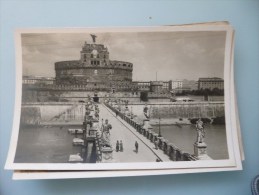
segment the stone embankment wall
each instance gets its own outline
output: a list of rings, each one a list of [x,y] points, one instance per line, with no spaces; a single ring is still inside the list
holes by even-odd
[[[197,118],[212,118],[221,117],[225,116],[225,109],[224,102],[207,102],[203,101],[204,102],[175,102],[167,103],[150,103],[147,105],[148,109],[148,114],[150,115],[150,119],[158,119],[159,117],[165,120],[168,119],[175,119],[184,118],[188,119]],[[133,112],[134,115],[141,116],[143,115],[143,110],[145,106],[145,104],[138,104],[130,103],[128,106],[129,110]],[[123,112],[124,108],[125,110],[125,105],[121,104],[120,106]]]
[[[21,111],[21,124],[28,125],[57,124],[64,124],[73,122],[74,123],[78,122],[78,124],[81,124],[83,120],[84,112],[84,106],[83,104],[79,104],[75,105],[70,103],[30,103],[28,104],[22,104]]]
[[[91,89],[84,88],[84,85],[58,85],[42,86],[42,88],[39,86],[30,86],[23,86],[22,101],[25,102],[72,102],[85,101],[87,97],[94,97],[96,93],[95,91],[98,91],[97,95],[101,103],[104,99],[115,99],[126,100],[130,102],[141,103],[140,96],[140,92],[131,92],[131,89],[127,89],[118,91],[115,88],[115,93],[111,93],[111,88],[107,89],[96,88],[89,88]],[[149,102],[156,102],[165,101],[170,102],[170,99],[167,94],[153,93],[149,92]]]
[[[22,107],[21,110],[20,124],[23,125],[39,125],[41,122],[41,112],[39,107]]]
[[[154,105],[150,106],[150,118],[160,118],[158,117],[165,118],[212,118],[225,116],[225,111],[224,102],[185,102],[183,103],[176,103],[164,105]]]

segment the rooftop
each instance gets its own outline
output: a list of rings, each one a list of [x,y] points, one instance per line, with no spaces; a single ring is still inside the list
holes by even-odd
[[[215,77],[209,77],[205,78],[199,78],[199,81],[225,81],[221,78]]]

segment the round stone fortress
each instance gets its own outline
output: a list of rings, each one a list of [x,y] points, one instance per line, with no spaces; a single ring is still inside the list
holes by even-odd
[[[55,72],[56,74],[55,79],[50,80],[45,78],[23,78],[23,102],[32,102],[61,101],[80,101],[87,97],[97,97],[104,98],[108,97],[112,98],[133,99],[137,101],[142,97],[149,97],[150,99],[167,98],[170,96],[170,81],[132,81],[133,64],[129,62],[113,60],[110,60],[108,48],[101,44],[96,44],[95,40],[96,36],[91,34],[93,41],[91,44],[85,42],[80,53],[80,59],[69,61],[60,61],[55,63]]]
[[[118,85],[121,88],[130,88],[132,84],[132,78],[133,64],[129,62],[110,60],[109,57],[109,53],[108,48],[101,44],[96,44],[94,39],[94,44],[88,44],[86,41],[82,48],[81,53],[81,58],[79,60],[69,61],[60,61],[55,63],[56,81],[56,85],[83,85],[89,87],[91,86],[95,88],[117,88]]]

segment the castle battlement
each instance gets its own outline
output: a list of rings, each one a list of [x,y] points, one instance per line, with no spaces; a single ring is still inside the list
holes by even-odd
[[[80,52],[91,52],[95,49],[99,51],[100,52],[108,52],[108,48],[106,47],[102,44],[88,44],[86,41],[83,47],[82,46],[82,51]]]
[[[89,65],[85,65],[87,64],[83,63],[79,60],[75,60],[71,61],[60,61],[55,63],[55,70],[69,69],[84,68],[88,68],[90,67],[99,69],[98,68],[110,69],[109,68],[119,69],[122,69],[133,70],[133,64],[129,62],[113,60],[112,61],[110,60],[108,64],[95,66]]]

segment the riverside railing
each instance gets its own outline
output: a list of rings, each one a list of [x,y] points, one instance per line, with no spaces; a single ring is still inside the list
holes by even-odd
[[[152,128],[147,128],[149,129],[143,128],[143,124],[140,123],[133,120],[129,117],[124,114],[120,111],[108,103],[104,103],[107,107],[115,113],[116,113],[116,115],[120,117],[130,125],[139,133],[141,134],[153,143],[158,143],[158,148],[163,151],[166,155],[168,155],[171,160],[174,161],[195,161],[199,159],[194,155],[183,151],[173,144],[171,143],[163,137],[159,137],[158,134],[152,131]]]

